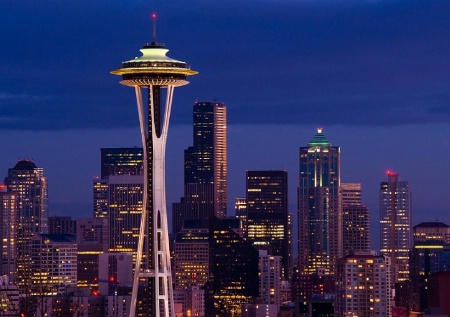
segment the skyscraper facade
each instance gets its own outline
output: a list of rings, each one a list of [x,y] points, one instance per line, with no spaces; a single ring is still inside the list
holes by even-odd
[[[226,217],[227,213],[227,124],[226,107],[223,103],[215,102],[195,102],[193,109],[193,145],[185,150],[184,157],[185,161],[184,166],[184,194],[179,203],[173,203],[173,232],[178,233],[181,229],[183,223],[185,219],[203,219],[207,220],[213,215],[220,218]]]
[[[108,251],[113,252],[132,253],[136,256],[140,226],[140,222],[143,203],[144,189],[143,162],[143,152],[142,148],[133,147],[135,148],[101,148],[101,178],[94,178],[93,187],[94,207],[94,218],[106,218],[108,221],[109,240]]]
[[[176,290],[187,290],[191,287],[203,287],[208,280],[209,274],[209,232],[208,221],[204,220],[189,220],[185,222],[182,230],[177,234],[174,246],[174,254],[173,259],[174,265],[173,269],[174,273],[174,285]]]
[[[101,177],[102,179],[106,178],[111,175],[143,175],[143,148],[133,147],[131,148],[101,148]]]
[[[46,176],[45,178],[43,168],[38,168],[32,161],[26,160],[20,160],[13,168],[9,169],[5,182],[8,188],[8,192],[17,193],[18,201],[19,221],[17,242],[18,283],[22,293],[29,288],[32,283],[31,276],[33,275],[31,263],[31,258],[33,239],[33,234],[47,233],[48,221],[48,184]]]
[[[278,256],[282,257],[283,277],[288,280],[290,269],[289,251],[288,206],[288,177],[286,171],[246,171],[246,191],[247,213],[247,235],[248,239],[256,249],[263,250],[267,250],[269,255]]]
[[[298,228],[299,240],[298,249],[299,253],[298,266],[301,274],[314,274],[318,268],[324,269],[326,274],[333,274],[336,261],[342,254],[342,209],[340,195],[340,147],[332,146],[323,134],[322,129],[318,129],[317,133],[306,147],[300,147],[300,169],[298,195]]]
[[[214,213],[214,188],[213,184],[186,184],[184,187],[184,197],[182,197],[179,203],[173,203],[172,208],[172,213],[173,217],[172,222],[173,224],[172,229],[174,234],[177,234],[182,228],[185,220],[208,220]]]
[[[185,150],[185,184],[214,184],[214,201],[215,207],[214,214],[218,217],[226,217],[227,213],[227,114],[225,104],[218,102],[197,102],[194,104],[193,117],[193,146]]]
[[[77,285],[77,253],[76,236],[72,234],[35,234],[33,237],[33,243],[31,255],[32,274],[33,282],[33,292],[43,295],[50,294],[56,294],[60,295],[64,293],[66,289]]]
[[[394,172],[388,171],[388,182],[381,182],[380,197],[380,251],[391,258],[394,282],[407,280],[409,275],[408,261],[409,259],[409,252],[412,246],[411,207],[411,195],[409,182],[400,180],[399,174]]]
[[[259,298],[263,304],[271,304],[275,305],[278,310],[282,302],[281,290],[282,280],[279,278],[282,274],[282,260],[281,256],[274,256],[268,255],[267,250],[259,250]]]
[[[392,306],[390,278],[390,261],[389,257],[378,255],[368,252],[357,252],[353,255],[348,255],[339,259],[337,263],[336,278],[336,312],[335,316],[339,317],[356,316],[363,316],[367,317],[374,316],[390,316],[391,306]]]
[[[420,243],[424,243],[428,242],[432,243],[435,241],[439,241],[445,244],[450,245],[450,226],[442,222],[435,221],[437,222],[423,222],[413,227],[413,239],[414,245]]]
[[[209,255],[210,261],[209,268],[209,279],[206,287],[205,316],[241,316],[241,305],[247,303],[254,303],[259,294],[258,270],[259,254],[257,250],[252,247],[251,243],[242,238],[235,230],[239,228],[239,219],[234,219],[230,220],[211,217],[209,227],[209,234],[210,250]]]
[[[1,243],[0,256],[0,276],[8,276],[8,282],[15,284],[17,280],[17,241],[18,217],[18,195],[10,192],[8,193],[5,185],[0,184],[0,239]]]
[[[48,218],[48,233],[51,234],[72,234],[76,235],[77,224],[76,220],[69,216],[52,216]]]
[[[368,251],[371,249],[370,230],[370,216],[369,209],[362,204],[361,193],[361,183],[341,183],[342,205],[343,256],[348,255],[358,251]]]
[[[108,177],[108,200],[109,238],[109,252],[123,252],[136,254],[137,250],[143,198],[143,184],[144,180],[142,175],[112,175]]]

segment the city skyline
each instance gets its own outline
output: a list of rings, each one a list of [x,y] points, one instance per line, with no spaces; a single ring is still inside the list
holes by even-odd
[[[178,2],[150,6],[140,2],[124,5],[117,2],[100,2],[89,5],[89,10],[82,4],[61,4],[51,1],[37,7],[33,4],[0,3],[0,17],[8,30],[0,56],[5,73],[0,91],[0,175],[3,179],[20,158],[34,159],[36,165],[45,169],[49,184],[49,215],[92,215],[92,177],[100,174],[99,164],[100,148],[140,146],[139,133],[136,126],[137,115],[130,90],[119,87],[108,71],[116,66],[121,56],[131,56],[143,41],[151,39],[150,12],[158,12],[158,38],[199,70],[199,74],[189,88],[177,90],[168,142],[168,205],[177,200],[183,193],[183,150],[191,144],[191,106],[195,100],[211,101],[217,98],[227,105],[229,113],[229,174],[228,213],[232,212],[235,198],[245,196],[245,170],[287,170],[289,179],[289,212],[296,212],[295,200],[298,183],[298,148],[310,140],[317,127],[322,127],[332,144],[342,147],[342,182],[362,182],[363,204],[369,206],[372,224],[378,224],[378,186],[388,169],[396,171],[409,181],[413,195],[412,212],[413,225],[425,221],[439,220],[448,223],[450,181],[445,169],[450,153],[450,117],[448,111],[450,73],[448,61],[450,54],[448,21],[443,17],[449,4],[443,1],[381,1],[360,3],[345,1],[335,4],[328,1],[267,2],[267,8],[254,2],[218,4],[196,1],[189,5]],[[379,239],[373,238],[373,247]]]

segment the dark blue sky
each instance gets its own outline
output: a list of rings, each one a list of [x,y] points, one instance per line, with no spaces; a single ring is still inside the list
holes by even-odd
[[[118,78],[108,73],[123,61],[138,56],[143,43],[151,40],[151,12],[158,13],[157,38],[169,48],[169,56],[189,63],[200,74],[191,78],[191,84],[176,90],[172,114],[167,163],[169,205],[182,195],[183,149],[192,144],[192,105],[195,100],[218,100],[227,103],[229,127],[229,178],[230,212],[234,197],[245,195],[245,170],[285,169],[289,172],[291,212],[295,212],[298,165],[298,147],[306,145],[320,125],[333,145],[342,146],[342,181],[363,183],[364,202],[370,207],[374,224],[378,219],[378,189],[387,169],[398,171],[404,180],[410,180],[413,196],[413,222],[438,219],[450,223],[450,2],[446,0],[300,1],[63,1],[50,0],[37,2],[1,1],[0,6],[1,43],[0,48],[0,177],[21,158],[29,158],[45,169],[50,185],[51,214],[90,215],[92,176],[99,174],[100,147],[140,146],[136,108],[132,89],[118,85]]]

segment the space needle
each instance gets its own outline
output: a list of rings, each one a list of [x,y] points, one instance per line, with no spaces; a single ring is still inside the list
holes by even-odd
[[[146,43],[141,50],[142,56],[123,62],[118,69],[110,72],[123,77],[120,83],[127,86],[134,87],[136,97],[141,135],[143,147],[144,183],[143,206],[132,290],[130,317],[134,317],[137,311],[139,316],[164,317],[174,316],[174,310],[169,245],[165,187],[165,155],[169,121],[172,103],[174,88],[188,84],[186,77],[199,73],[193,70],[184,62],[173,59],[166,56],[168,51],[162,43],[156,42],[156,15],[153,13],[153,35],[151,43]],[[162,92],[162,88],[166,88],[165,101]],[[144,99],[143,94],[148,95]],[[140,296],[137,295],[140,288]]]

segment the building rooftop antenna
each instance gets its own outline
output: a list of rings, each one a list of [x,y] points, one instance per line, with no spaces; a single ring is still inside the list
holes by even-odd
[[[156,44],[156,15],[154,12],[152,15],[153,24],[152,37],[152,44]]]

